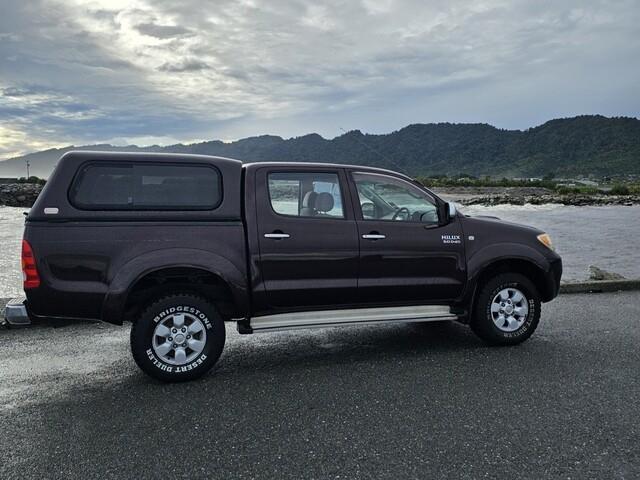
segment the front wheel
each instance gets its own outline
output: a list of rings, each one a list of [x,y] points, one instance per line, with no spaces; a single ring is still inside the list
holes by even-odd
[[[477,299],[471,324],[471,328],[477,335],[488,343],[495,345],[513,345],[523,342],[531,336],[539,323],[541,302],[540,297],[533,283],[523,275],[507,273],[492,278],[483,285]]]
[[[130,338],[133,357],[138,366],[149,375],[164,382],[178,382],[192,380],[200,377],[209,371],[221,355],[225,341],[225,329],[223,320],[213,305],[202,297],[189,294],[175,294],[162,297],[151,303],[133,325]]]

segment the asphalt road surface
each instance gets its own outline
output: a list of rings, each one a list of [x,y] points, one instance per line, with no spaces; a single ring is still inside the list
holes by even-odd
[[[534,337],[520,347],[490,348],[478,341],[466,327],[452,323],[344,328],[239,336],[229,324],[226,349],[216,368],[203,381],[167,386],[149,379],[137,369],[128,351],[128,328],[91,324],[0,331],[0,478],[265,478],[344,479],[367,478],[614,478],[640,478],[640,292],[563,296],[543,308],[543,320]]]

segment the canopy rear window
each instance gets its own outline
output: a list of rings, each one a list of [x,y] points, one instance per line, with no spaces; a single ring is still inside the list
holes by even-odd
[[[96,162],[84,166],[76,177],[70,191],[70,201],[76,208],[92,210],[211,210],[217,208],[222,200],[222,190],[220,174],[215,167],[204,165],[157,163],[142,162],[138,163],[108,163]]]

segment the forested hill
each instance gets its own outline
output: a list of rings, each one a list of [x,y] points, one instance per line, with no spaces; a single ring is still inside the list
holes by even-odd
[[[0,177],[25,176],[25,158],[30,160],[32,175],[47,177],[62,154],[71,149],[149,151],[204,154],[224,156],[247,161],[288,161],[327,162],[372,165],[398,170],[414,175],[453,174],[463,173],[499,177],[541,176],[552,173],[558,176],[640,174],[640,119],[627,117],[580,116],[572,118],[551,120],[537,127],[523,131],[498,129],[487,124],[414,124],[388,134],[373,135],[352,131],[330,140],[314,134],[288,139],[267,135],[247,138],[229,143],[210,141],[186,145],[156,146],[149,147],[97,145],[48,150],[0,162]]]

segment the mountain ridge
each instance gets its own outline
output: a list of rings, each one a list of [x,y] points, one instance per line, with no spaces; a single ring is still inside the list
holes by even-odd
[[[556,175],[605,175],[640,174],[640,119],[632,117],[607,117],[599,115],[583,115],[575,117],[552,119],[540,125],[524,130],[500,129],[486,123],[448,123],[410,124],[398,130],[383,134],[366,134],[357,129],[328,140],[315,132],[287,139],[273,135],[253,136],[226,143],[219,140],[209,140],[190,144],[156,145],[141,147],[135,145],[123,146],[100,144],[49,149],[0,161],[0,177],[25,176],[25,161],[29,159],[31,175],[47,177],[61,155],[70,150],[135,151],[206,154],[236,158],[245,161],[282,161],[327,162],[378,166],[402,171],[412,175],[457,174],[462,173],[500,177]]]

